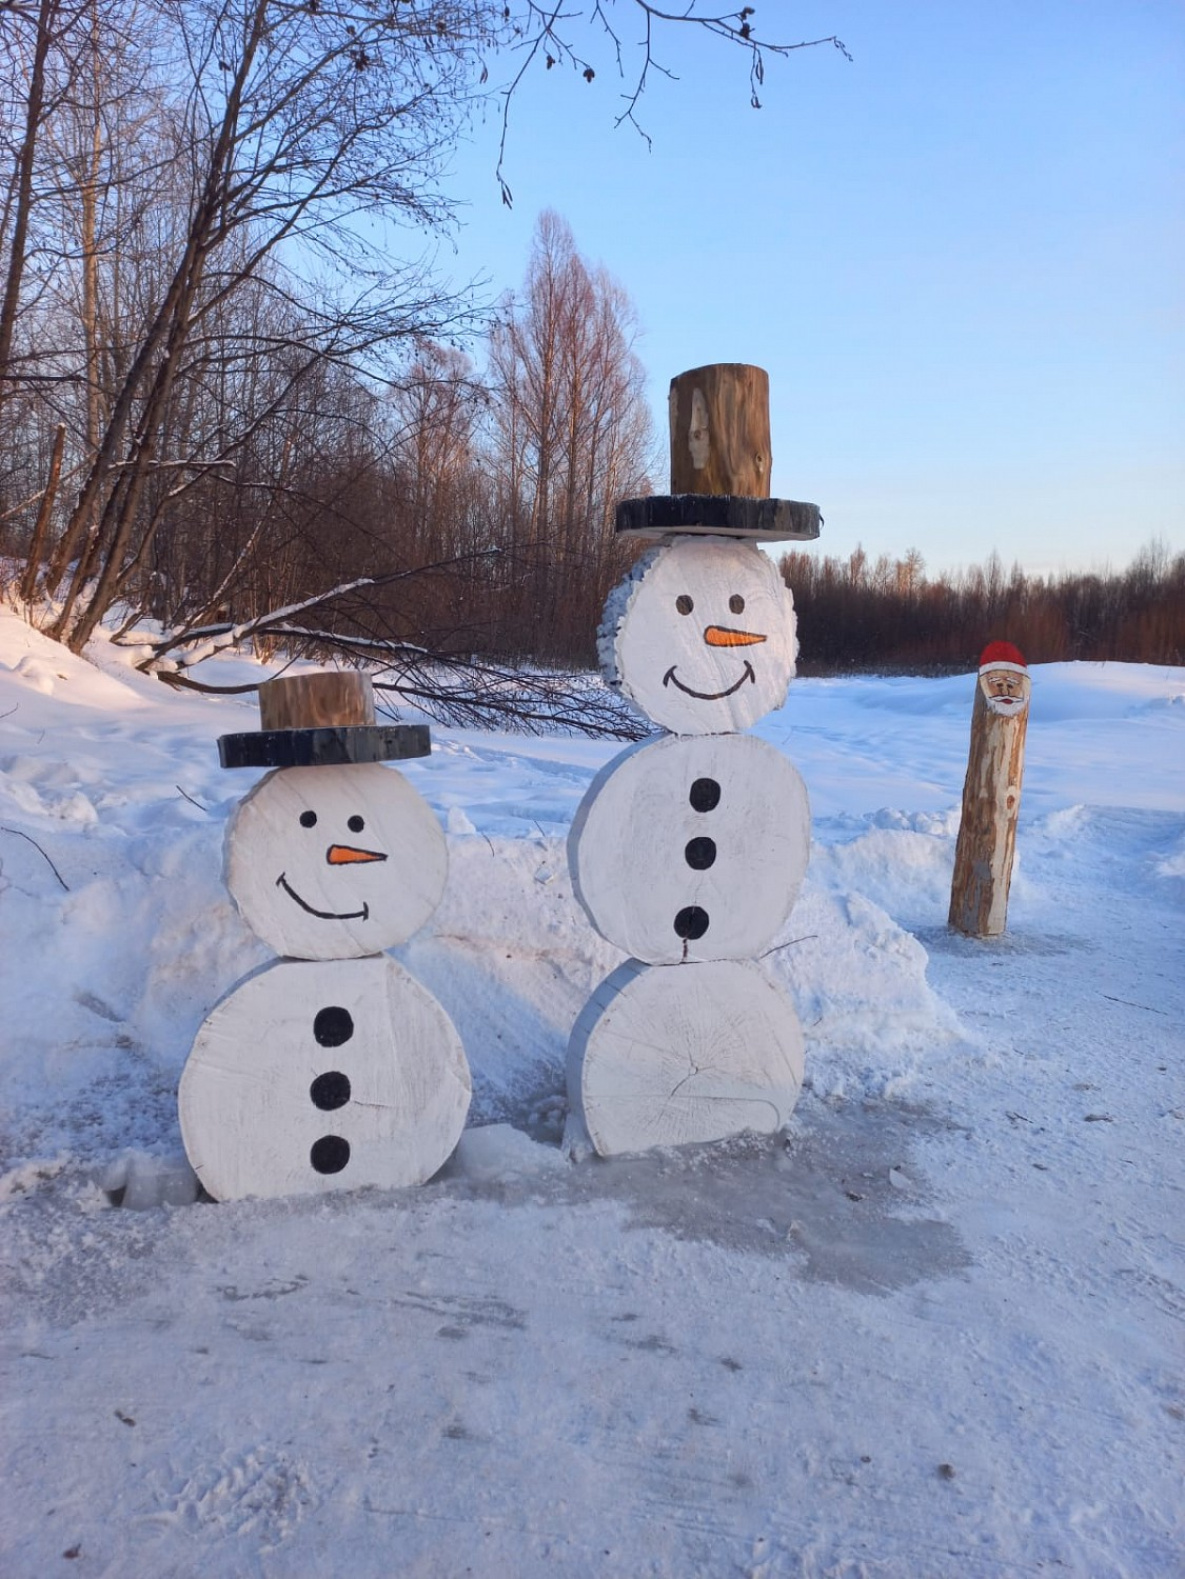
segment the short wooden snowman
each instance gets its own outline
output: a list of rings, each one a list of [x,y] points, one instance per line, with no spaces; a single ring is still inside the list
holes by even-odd
[[[697,369],[671,381],[672,496],[627,501],[618,508],[617,531],[657,542],[608,598],[598,640],[604,673],[667,733],[625,750],[594,779],[574,819],[568,850],[575,892],[596,931],[632,956],[600,985],[577,1021],[568,1050],[569,1101],[602,1156],[780,1129],[796,1104],[803,1073],[803,1037],[793,1003],[756,960],[785,925],[804,877],[809,848],[809,808],[803,779],[779,751],[743,731],[783,703],[798,653],[792,596],[759,543],[818,537],[820,517],[816,506],[769,499],[768,379],[760,369],[733,364]]]
[[[384,951],[412,936],[442,899],[447,870],[446,842],[435,814],[404,777],[381,763],[430,753],[427,726],[376,726],[369,678],[355,673],[303,675],[271,681],[260,687],[261,731],[219,739],[222,766],[273,768],[242,801],[228,825],[225,848],[226,883],[248,926],[283,958],[242,980],[212,1011],[198,1033],[179,1085],[179,1115],[186,1153],[205,1190],[217,1200],[418,1184],[430,1178],[449,1157],[463,1129],[471,1095],[469,1068],[457,1031],[436,999]]]

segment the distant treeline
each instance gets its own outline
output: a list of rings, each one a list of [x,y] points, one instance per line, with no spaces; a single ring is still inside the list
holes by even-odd
[[[986,642],[1001,638],[1016,643],[1030,663],[1070,660],[1109,660],[1185,665],[1185,553],[1172,556],[1162,544],[1145,546],[1126,570],[1031,577],[1016,565],[1007,573],[995,555],[985,565],[930,579],[916,550],[897,560],[883,556],[872,562],[860,547],[846,560],[798,550],[784,555],[779,563],[798,610],[801,673],[816,674],[848,670],[961,671],[974,667]]]

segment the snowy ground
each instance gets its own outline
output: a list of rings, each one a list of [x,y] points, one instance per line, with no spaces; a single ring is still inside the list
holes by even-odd
[[[126,1209],[158,1197],[179,1154],[175,1083],[202,1016],[268,952],[241,924],[220,882],[222,827],[256,773],[218,769],[215,736],[253,726],[254,701],[177,697],[101,644],[87,665],[0,613],[0,1086],[7,1120],[0,1183],[3,1359],[1,1565],[3,1575],[248,1576],[814,1576],[1176,1575],[1185,1571],[1185,671],[1119,665],[1038,667],[1008,936],[988,945],[953,937],[944,926],[971,703],[971,680],[804,680],[759,732],[793,757],[813,797],[813,864],[784,946],[765,962],[792,988],[807,1032],[807,1087],[787,1136],[608,1163],[563,1158],[563,1053],[569,1027],[593,985],[618,962],[571,900],[563,838],[584,788],[614,745],[434,730],[434,755],[406,770],[449,828],[452,870],[444,906],[401,956],[444,1002],[464,1036],[475,1079],[471,1126],[444,1177],[416,1192]]]

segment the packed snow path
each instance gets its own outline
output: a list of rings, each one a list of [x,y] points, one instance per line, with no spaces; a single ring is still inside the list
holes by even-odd
[[[985,946],[944,928],[972,681],[801,681],[760,734],[790,751],[812,794],[816,847],[785,946],[766,961],[794,993],[807,1033],[807,1087],[787,1136],[632,1159],[570,1162],[560,1153],[564,1042],[580,1003],[619,957],[590,935],[568,889],[562,839],[584,788],[613,745],[436,732],[440,747],[413,777],[450,829],[451,885],[430,929],[400,953],[456,1019],[475,1071],[473,1124],[446,1176],[418,1191],[116,1211],[178,1187],[175,1083],[197,1025],[224,988],[267,955],[230,909],[219,875],[221,829],[246,780],[217,769],[212,739],[242,717],[242,705],[173,697],[99,649],[99,673],[0,616],[0,1073],[8,1130],[0,1179],[4,1355],[0,1570],[6,1575],[300,1576],[854,1576],[1171,1575],[1183,1566],[1185,1433],[1185,969],[1185,673],[1115,665],[1038,667],[1008,935]]]

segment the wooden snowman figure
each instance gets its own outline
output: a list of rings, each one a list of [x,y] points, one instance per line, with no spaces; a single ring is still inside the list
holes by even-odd
[[[795,666],[797,640],[792,595],[759,543],[818,537],[818,507],[769,498],[768,378],[761,369],[727,363],[682,374],[671,385],[672,495],[623,502],[616,529],[656,543],[608,598],[598,639],[604,673],[667,733],[626,749],[595,777],[574,819],[568,847],[574,890],[595,930],[632,956],[600,985],[576,1022],[568,1050],[569,1102],[601,1156],[722,1138],[742,1131],[775,1132],[785,1123],[798,1098],[803,1072],[803,1036],[792,1001],[756,961],[787,921],[806,871],[810,815],[803,779],[779,751],[743,731],[783,703]]]
[[[280,678],[260,686],[261,731],[219,739],[222,766],[272,768],[237,807],[226,834],[224,875],[246,924],[282,957],[245,978],[215,1007],[200,1029],[179,1083],[179,1115],[186,1153],[205,1190],[217,1200],[417,1184],[428,1180],[449,1157],[464,1127],[472,1087],[459,1034],[436,999],[384,951],[410,937],[436,909],[446,884],[447,852],[443,831],[430,807],[401,774],[381,763],[430,753],[428,727],[375,725],[370,680],[354,672]]]

